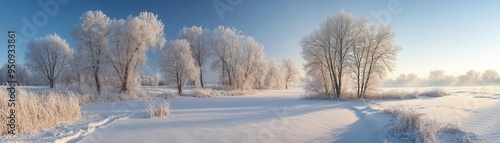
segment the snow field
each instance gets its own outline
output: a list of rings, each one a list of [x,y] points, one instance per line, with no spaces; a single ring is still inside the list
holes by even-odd
[[[494,142],[500,139],[500,123],[496,122],[500,115],[500,101],[494,98],[500,91],[498,87],[450,87],[442,88],[449,96],[437,97],[422,96],[416,99],[400,100],[336,101],[314,100],[303,100],[305,93],[301,87],[278,91],[273,90],[258,92],[252,95],[238,96],[225,96],[213,98],[195,98],[183,97],[166,99],[169,103],[172,115],[167,118],[159,118],[151,119],[146,107],[153,102],[158,105],[164,103],[165,99],[157,100],[139,100],[123,102],[105,103],[94,103],[82,106],[83,118],[75,122],[52,129],[39,131],[17,136],[0,136],[0,142],[52,142],[56,141],[83,142],[242,142],[250,143],[257,142],[389,142],[395,143],[412,141],[412,135],[415,142]],[[158,87],[145,89],[159,95],[171,90]],[[383,90],[420,91],[427,91],[434,88],[422,88],[396,89],[385,89]],[[395,134],[396,129],[400,129],[400,134]],[[391,114],[385,113],[398,108]]]

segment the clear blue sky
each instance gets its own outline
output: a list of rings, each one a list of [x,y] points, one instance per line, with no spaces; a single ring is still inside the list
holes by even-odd
[[[421,77],[427,77],[429,70],[442,69],[448,74],[455,75],[462,74],[471,69],[482,71],[489,69],[500,71],[500,9],[500,1],[491,0],[487,1],[450,1],[382,0],[378,1],[364,0],[355,1],[333,0],[243,0],[233,6],[226,0],[185,0],[171,1],[149,0],[134,1],[118,0],[64,0],[69,2],[59,6],[59,10],[53,17],[48,15],[47,23],[38,23],[37,30],[34,37],[40,37],[53,33],[61,35],[73,47],[75,43],[69,33],[70,28],[79,22],[79,18],[82,13],[89,10],[101,10],[111,18],[125,18],[129,15],[136,15],[142,11],[149,11],[157,14],[165,25],[165,33],[168,41],[175,39],[179,30],[185,26],[201,26],[211,28],[221,25],[238,28],[243,34],[252,36],[259,42],[264,44],[267,59],[273,58],[280,63],[283,58],[290,57],[302,65],[301,49],[299,42],[301,38],[318,27],[326,15],[335,13],[342,9],[348,12],[352,12],[356,17],[367,17],[377,21],[379,13],[390,12],[391,4],[400,3],[390,15],[390,19],[384,17],[382,22],[387,21],[396,33],[395,42],[403,48],[399,54],[396,70],[388,76],[395,77],[401,73],[415,73]],[[17,55],[18,63],[24,63],[24,51],[27,41],[33,39],[29,34],[23,34],[24,18],[33,23],[33,16],[39,15],[45,12],[38,2],[56,1],[58,0],[9,0],[0,5],[0,29],[4,34],[0,35],[1,39],[7,39],[7,30],[15,29],[19,36],[26,38],[18,41]],[[144,73],[150,74],[155,72],[158,53],[149,52],[148,66]],[[225,11],[220,18],[213,3],[217,1],[227,4],[233,11]],[[212,73],[207,75],[209,81],[214,82],[218,76]],[[0,62],[5,64],[7,57],[2,56]],[[43,17],[37,20],[43,22]],[[7,55],[3,50],[2,55]]]

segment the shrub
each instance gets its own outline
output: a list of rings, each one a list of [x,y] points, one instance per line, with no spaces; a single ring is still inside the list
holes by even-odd
[[[161,104],[156,104],[155,102],[152,102],[148,103],[147,107],[146,107],[148,111],[150,118],[165,118],[169,116],[170,116],[171,113],[169,103],[165,102],[164,102]]]
[[[15,103],[16,119],[16,134],[21,133],[27,133],[43,129],[48,129],[56,127],[60,125],[80,118],[81,116],[79,102],[77,95],[72,92],[50,92],[41,94],[37,94],[21,89],[16,89],[17,94]],[[6,104],[9,97],[4,86],[2,92],[0,92],[0,129],[1,127],[0,134],[8,134],[6,124],[8,122],[6,117],[9,116],[10,109]]]

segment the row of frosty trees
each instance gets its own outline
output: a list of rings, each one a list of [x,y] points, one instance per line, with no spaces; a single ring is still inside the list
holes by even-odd
[[[327,16],[320,26],[301,40],[302,52],[303,57],[306,62],[303,68],[306,70],[305,87],[306,90],[315,94],[323,94],[339,98],[347,92],[355,93],[358,98],[362,98],[382,80],[386,74],[394,68],[397,53],[401,49],[393,43],[394,34],[389,26],[375,23],[370,21],[366,18],[354,18],[351,13],[341,11],[336,14]]]
[[[231,90],[246,90],[255,88],[264,89],[278,89],[287,88],[289,84],[298,84],[298,70],[294,62],[290,59],[284,59],[281,67],[272,60],[266,61],[264,58],[263,45],[255,41],[253,37],[241,35],[237,29],[220,26],[212,30],[194,26],[182,28],[178,35],[178,39],[167,42],[164,36],[164,25],[155,14],[148,12],[142,12],[137,16],[130,16],[125,19],[112,19],[108,17],[101,11],[87,11],[80,18],[81,22],[70,31],[76,42],[75,49],[70,49],[66,41],[56,34],[49,35],[45,37],[32,40],[28,44],[25,58],[27,67],[34,74],[34,78],[46,79],[52,89],[57,81],[89,85],[98,93],[105,91],[113,91],[128,93],[140,87],[141,79],[140,73],[147,59],[146,52],[150,50],[161,49],[165,46],[159,59],[159,65],[163,74],[162,78],[168,82],[177,85],[179,94],[187,81],[193,81],[202,87],[204,86],[203,77],[204,66],[209,58],[214,58],[211,69],[221,73],[220,82]]]

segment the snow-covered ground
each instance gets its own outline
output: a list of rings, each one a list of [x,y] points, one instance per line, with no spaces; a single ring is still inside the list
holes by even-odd
[[[0,142],[122,142],[243,142],[247,143],[260,142],[382,142],[386,140],[393,142],[401,142],[387,135],[387,131],[394,119],[391,115],[367,107],[363,101],[331,101],[303,100],[304,91],[299,86],[288,90],[274,91],[261,91],[252,95],[208,98],[182,98],[166,99],[170,104],[172,116],[168,118],[149,119],[145,106],[149,101],[145,100],[116,103],[106,103],[86,105],[82,107],[83,118],[73,123],[53,129],[41,131],[25,135],[9,136],[0,136]],[[423,97],[419,99],[405,100],[380,100],[371,102],[374,109],[383,109],[395,106],[408,106],[441,123],[449,123],[456,124],[464,130],[476,134],[483,142],[495,142],[500,140],[500,99],[500,87],[496,86],[486,87],[449,87],[443,88],[451,95],[443,97]],[[397,88],[397,90],[404,90],[411,91],[424,88],[411,88]],[[440,140],[445,143],[450,140]],[[161,99],[154,102],[163,102]],[[387,88],[383,90],[393,90]]]

